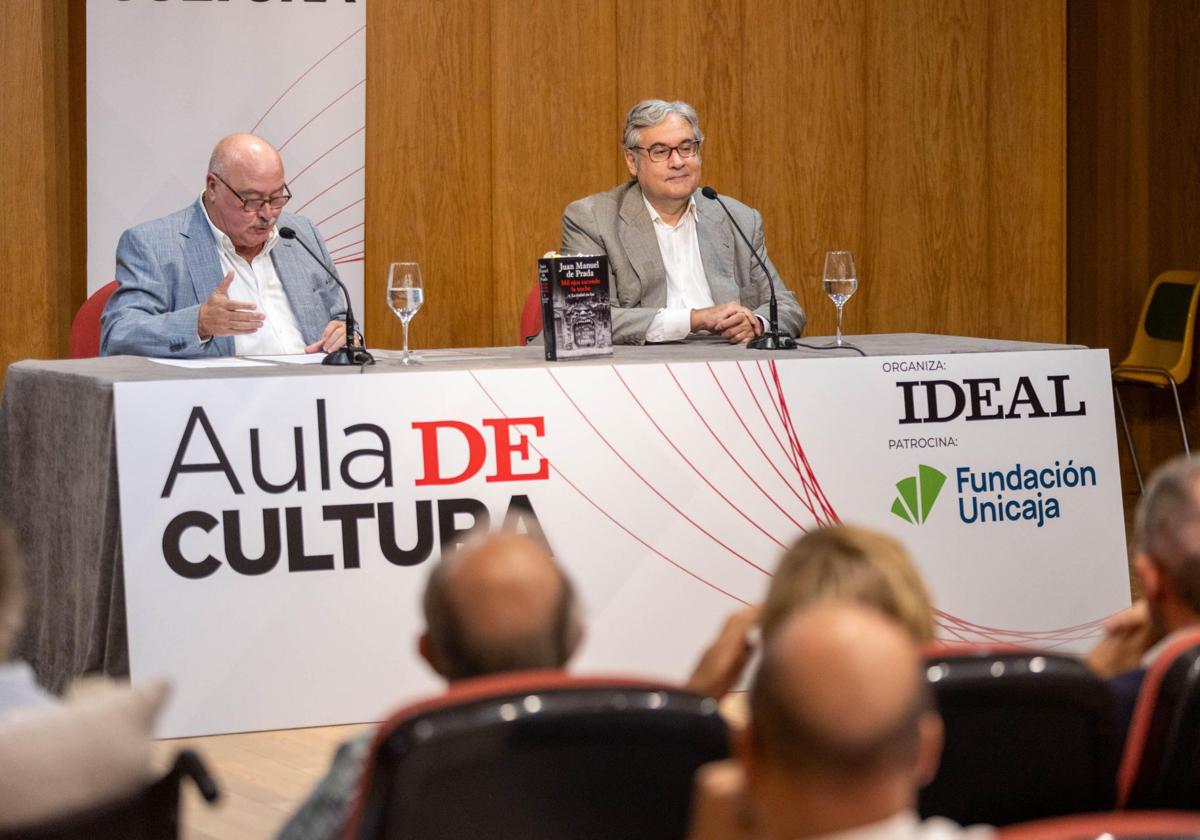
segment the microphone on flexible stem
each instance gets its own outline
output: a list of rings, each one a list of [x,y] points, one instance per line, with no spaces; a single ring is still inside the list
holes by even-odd
[[[778,322],[777,303],[774,278],[764,262],[715,189],[710,186],[704,186],[701,191],[703,196],[716,201],[724,210],[733,225],[756,259],[768,278],[770,295],[769,302],[769,329],[760,336],[749,341],[747,345],[748,349],[769,350],[796,349],[797,345],[794,338],[780,331]]]
[[[289,227],[280,227],[277,232],[284,239],[297,241],[310,256],[320,265],[343,292],[346,303],[346,343],[339,349],[327,354],[321,364],[328,365],[354,365],[361,366],[375,363],[373,356],[362,346],[352,346],[355,335],[355,322],[352,311],[352,305],[348,291],[342,282],[308,246],[297,234],[295,230]]]

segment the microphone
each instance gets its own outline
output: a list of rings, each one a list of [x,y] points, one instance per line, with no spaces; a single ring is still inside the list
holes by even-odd
[[[765,263],[715,189],[710,186],[706,186],[701,189],[702,196],[716,201],[724,210],[733,225],[754,256],[768,278],[770,295],[769,302],[769,329],[760,336],[749,341],[747,345],[747,349],[768,350],[796,349],[797,345],[793,337],[783,333],[779,330],[775,281]]]
[[[327,354],[321,364],[328,365],[356,365],[361,366],[375,363],[373,356],[363,347],[352,346],[355,336],[355,323],[350,296],[346,287],[333,271],[313,252],[291,227],[284,226],[277,229],[281,238],[298,242],[314,261],[318,263],[343,292],[346,304],[346,342],[342,348]]]

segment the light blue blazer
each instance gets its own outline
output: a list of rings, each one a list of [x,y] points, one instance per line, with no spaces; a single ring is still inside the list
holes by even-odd
[[[120,286],[110,298],[101,317],[101,355],[137,355],[164,358],[235,355],[234,337],[222,335],[202,344],[196,331],[200,305],[211,295],[224,277],[216,243],[198,198],[193,205],[168,216],[142,224],[123,232],[116,251],[116,276]],[[345,304],[341,290],[297,242],[280,239],[270,254],[306,344],[319,339],[330,320],[344,318]],[[290,227],[317,253],[331,270],[337,271],[315,226],[307,218],[282,212],[277,225]]]

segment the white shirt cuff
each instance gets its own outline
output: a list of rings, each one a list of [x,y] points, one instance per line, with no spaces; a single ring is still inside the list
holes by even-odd
[[[691,310],[687,308],[664,308],[657,311],[647,330],[645,340],[650,343],[684,340],[691,333]]]

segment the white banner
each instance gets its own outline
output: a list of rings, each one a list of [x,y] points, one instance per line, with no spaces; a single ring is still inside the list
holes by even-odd
[[[116,244],[124,229],[186,207],[202,193],[209,155],[218,138],[234,132],[256,132],[280,149],[293,198],[287,209],[315,221],[352,296],[355,311],[362,315],[365,174],[365,0],[330,0],[326,2],[186,2],[179,0],[88,0],[87,9],[88,253],[88,293],[113,280]]]
[[[1063,350],[931,357],[665,364],[567,365],[501,370],[117,383],[116,420],[130,654],[134,679],[169,675],[177,693],[161,732],[165,736],[375,720],[400,701],[435,690],[437,683],[415,656],[420,594],[429,561],[446,541],[481,518],[536,517],[579,587],[587,610],[588,635],[577,668],[681,678],[731,609],[762,598],[778,555],[804,530],[835,521],[861,523],[896,535],[911,549],[934,594],[941,637],[1077,650],[1090,644],[1105,617],[1130,602],[1107,354],[1103,351]]]

